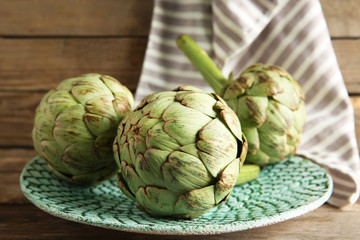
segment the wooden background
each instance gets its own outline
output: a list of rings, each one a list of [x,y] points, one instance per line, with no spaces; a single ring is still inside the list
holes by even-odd
[[[153,4],[150,0],[0,0],[0,239],[63,239],[74,235],[76,239],[100,238],[105,239],[118,238],[145,239],[147,235],[117,232],[70,222],[53,217],[39,210],[28,202],[20,191],[18,178],[23,167],[35,154],[32,146],[31,133],[35,109],[41,98],[49,89],[53,88],[63,79],[89,72],[96,72],[111,75],[119,80],[134,92],[138,82],[149,31]],[[340,67],[355,110],[357,136],[360,141],[360,0],[321,0],[322,5]],[[262,237],[278,239],[289,236],[300,238],[334,237],[334,239],[355,238],[360,234],[356,222],[360,221],[360,203],[341,211],[326,205],[315,211],[293,220],[271,226],[238,233],[220,235],[226,239],[234,239],[240,237]],[[177,237],[161,237],[157,239],[173,239]],[[219,235],[205,238],[220,239]],[[331,234],[327,231],[324,227],[331,228]],[[278,232],[285,234],[279,236]]]

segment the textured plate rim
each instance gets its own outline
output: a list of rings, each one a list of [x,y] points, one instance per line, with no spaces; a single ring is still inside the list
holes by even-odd
[[[205,225],[205,227],[193,228],[189,229],[183,227],[179,229],[174,228],[174,226],[169,226],[165,228],[162,227],[158,228],[155,226],[150,229],[152,230],[146,230],[148,225],[142,224],[128,226],[124,224],[114,224],[100,223],[92,217],[86,216],[86,217],[75,214],[62,212],[55,208],[47,205],[36,199],[32,195],[26,187],[24,183],[24,173],[38,157],[35,157],[25,165],[20,176],[20,183],[21,189],[26,198],[33,204],[40,209],[54,216],[67,220],[88,225],[100,227],[115,230],[129,232],[146,234],[167,235],[203,235],[218,234],[234,232],[257,228],[266,226],[285,221],[299,216],[314,210],[323,205],[331,196],[333,188],[333,182],[331,177],[328,172],[318,165],[310,160],[301,156],[296,156],[315,165],[325,172],[328,186],[327,191],[320,197],[308,203],[284,212],[275,214],[271,216],[263,217],[259,219],[246,221],[240,221],[218,225],[214,229],[214,225]]]

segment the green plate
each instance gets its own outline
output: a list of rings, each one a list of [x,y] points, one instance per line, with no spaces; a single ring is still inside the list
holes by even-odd
[[[115,178],[96,187],[86,188],[73,185],[57,178],[48,168],[45,161],[38,157],[31,160],[23,169],[20,179],[21,188],[25,196],[34,204],[41,209],[53,215],[73,221],[91,225],[125,231],[154,234],[213,234],[237,231],[263,226],[283,221],[301,215],[317,208],[327,201],[332,191],[332,180],[325,170],[308,160],[297,156],[293,156],[282,162],[264,168],[257,180],[235,188],[228,200],[222,205],[193,220],[181,220],[151,217],[136,208],[134,202],[128,199],[117,186]]]

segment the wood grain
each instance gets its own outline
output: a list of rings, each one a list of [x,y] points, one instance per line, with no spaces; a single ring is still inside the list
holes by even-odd
[[[14,1],[0,0],[0,24],[0,35],[5,36],[147,36],[149,29],[153,4],[152,0],[104,0],[100,1],[96,0],[64,0],[60,1],[54,0],[18,0]],[[332,37],[360,37],[360,1],[356,0],[321,0],[321,4],[327,21],[330,33]]]
[[[28,202],[21,191],[20,186],[19,180],[20,174],[26,163],[30,161],[34,157],[37,155],[35,151],[31,149],[0,149],[0,203],[26,203]],[[1,225],[1,219],[0,222]]]
[[[0,35],[5,36],[101,36],[147,36],[149,29],[153,5],[153,1],[147,0],[75,0],[64,0],[60,1],[56,0],[16,0],[12,1],[4,0],[0,0]]]
[[[360,0],[320,0],[330,33],[332,37],[360,37]]]
[[[332,43],[336,54],[340,69],[342,73],[349,93],[352,94],[360,94],[360,77],[359,79],[360,73],[360,39],[353,40],[333,40]]]
[[[44,94],[42,93],[14,93],[0,92],[0,110],[1,114],[0,123],[0,146],[6,147],[19,146],[32,146],[31,132],[32,130],[34,116],[36,107]]]
[[[360,149],[360,96],[353,96],[350,98],[354,109],[355,125],[355,131],[358,147],[359,151]]]
[[[111,75],[127,86],[132,90],[136,88],[141,69],[146,46],[147,42],[147,38],[81,38],[39,39],[0,39],[0,91],[46,91],[56,86],[61,80],[90,72],[94,72]]]
[[[137,85],[147,42],[145,38],[95,38],[29,39],[0,39],[0,91],[46,91],[54,87],[63,79],[89,72],[97,72],[112,75],[124,84],[134,91]],[[360,93],[360,67],[360,40],[332,40],[333,44],[344,79],[350,94],[355,94]]]
[[[360,232],[358,225],[360,218],[359,212],[360,208],[360,204],[358,203],[346,211],[342,211],[334,208],[328,205],[324,205],[318,209],[302,216],[269,226],[243,231],[224,234],[200,236],[192,235],[188,236],[164,235],[151,235],[118,231],[91,226],[72,222],[58,218],[44,212],[29,204],[0,205],[0,219],[6,221],[0,221],[0,239],[4,240],[54,239],[101,239],[105,240],[110,239],[155,239],[160,240],[171,239],[207,240],[258,239],[280,240],[297,239],[324,239],[325,234],[330,239],[358,239]]]

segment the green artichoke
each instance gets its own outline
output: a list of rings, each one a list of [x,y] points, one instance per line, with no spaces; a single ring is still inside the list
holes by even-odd
[[[86,74],[79,77],[67,79],[61,82],[56,89],[49,91],[42,99],[36,110],[34,125],[32,132],[32,136],[35,149],[39,155],[47,161],[49,167],[58,177],[77,184],[88,186],[95,185],[115,175],[118,169],[117,165],[113,157],[112,146],[117,130],[119,122],[132,110],[134,102],[132,94],[126,87],[122,85],[115,79],[109,76],[97,74]]]
[[[117,136],[114,142],[114,152],[116,161],[120,169],[118,176],[119,185],[124,194],[137,203],[138,208],[153,216],[165,216],[179,218],[193,218],[222,203],[228,198],[236,182],[240,166],[243,162],[246,155],[247,147],[246,141],[242,133],[240,123],[234,112],[228,107],[224,101],[215,94],[209,94],[191,86],[184,86],[173,90],[151,94],[144,99],[131,114],[125,117],[119,126]]]
[[[272,66],[261,64],[255,64],[249,67],[242,72],[239,77],[233,79],[232,73],[228,80],[223,76],[221,72],[208,55],[187,35],[182,35],[176,40],[179,47],[190,60],[213,88],[217,94],[219,94],[236,113],[240,120],[243,131],[247,139],[249,148],[246,161],[262,166],[280,161],[295,153],[300,142],[306,115],[305,110],[304,95],[300,86],[287,71],[277,66]]]

